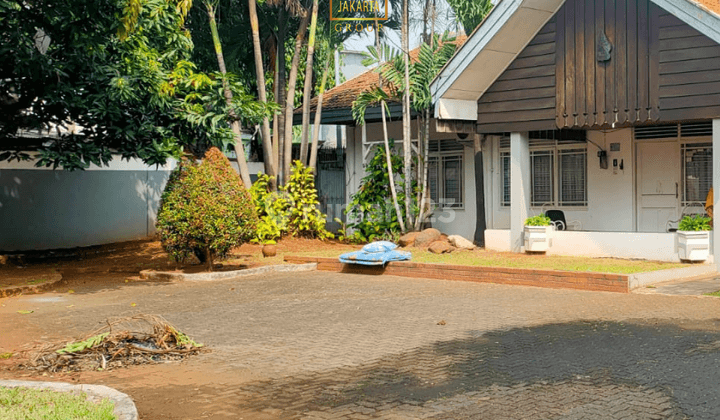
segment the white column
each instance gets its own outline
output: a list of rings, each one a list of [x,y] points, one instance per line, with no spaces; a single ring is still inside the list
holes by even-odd
[[[712,143],[713,151],[713,178],[712,182],[713,190],[713,230],[712,234],[713,240],[713,258],[714,263],[720,272],[720,235],[716,234],[716,232],[720,231],[720,200],[720,119],[714,119],[712,132],[713,144]]]
[[[526,132],[512,132],[511,137],[510,159],[511,179],[511,248],[512,252],[521,252],[524,240],[523,235],[524,222],[528,216],[530,204],[530,167],[529,134]]]

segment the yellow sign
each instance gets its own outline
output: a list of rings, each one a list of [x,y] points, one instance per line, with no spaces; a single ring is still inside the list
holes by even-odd
[[[379,16],[380,12],[379,2],[371,0],[338,0],[334,2],[330,0],[330,21],[372,21],[376,20],[383,21],[388,19],[388,1],[386,0],[384,6],[384,17]],[[369,17],[339,17],[343,12],[354,13],[362,13]]]
[[[375,30],[374,21],[386,21],[388,18],[388,0],[385,0],[384,9],[384,15],[380,16],[380,5],[378,0],[330,0],[330,21],[343,21],[334,24],[334,28],[336,32],[359,32],[366,31],[371,32]],[[357,15],[354,17],[339,17],[351,13]],[[378,23],[378,29],[382,31],[383,25]]]

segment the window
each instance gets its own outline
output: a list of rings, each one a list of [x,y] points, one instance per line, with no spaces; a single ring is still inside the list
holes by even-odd
[[[430,156],[428,170],[428,186],[432,201],[442,207],[459,208],[463,208],[463,183],[462,154],[450,154],[442,155]]]
[[[531,189],[531,206],[538,207],[548,204],[554,206],[587,206],[587,149],[584,141],[575,140],[531,139],[530,154]],[[511,197],[510,156],[509,152],[501,150],[500,161],[502,172],[501,189],[501,206],[510,206]]]
[[[712,143],[688,143],[682,145],[682,155],[683,163],[682,167],[683,189],[683,206],[695,202],[705,202],[708,192],[712,185]]]
[[[511,187],[510,164],[510,156],[509,152],[501,152],[502,180],[502,194],[501,205],[506,207],[510,206],[511,196]]]
[[[531,151],[531,205],[539,207],[546,203],[552,202],[554,195],[553,187],[554,183],[553,176],[553,159],[554,161],[553,151],[545,151]]]

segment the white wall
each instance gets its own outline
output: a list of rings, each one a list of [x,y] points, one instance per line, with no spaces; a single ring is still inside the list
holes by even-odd
[[[679,262],[678,251],[677,234],[673,233],[608,232],[550,231],[549,240],[550,245],[547,251],[547,255],[581,256],[590,257],[606,257],[632,259],[642,259],[671,262]],[[506,229],[486,230],[486,249],[504,252],[511,252],[510,230]],[[713,244],[713,235],[710,235],[710,249],[712,254]],[[712,262],[713,257],[711,256],[707,262]]]
[[[449,235],[458,234],[472,241],[474,235],[476,222],[474,164],[474,151],[471,137],[469,138],[463,154],[464,190],[464,209],[438,209],[435,213],[432,222],[432,226]],[[359,189],[361,179],[365,176],[362,141],[363,137],[363,126],[348,127],[347,161],[346,172],[346,186],[347,202],[349,203],[352,195]],[[367,141],[379,141],[382,145],[383,135],[382,123],[373,123],[366,126]],[[396,145],[401,144],[402,134],[402,122],[398,121],[388,122],[388,137],[396,140]],[[435,122],[431,120],[431,139],[456,139],[456,134],[440,133],[435,132]],[[413,124],[412,137],[417,138],[417,125]],[[390,198],[390,193],[388,188],[388,198]]]

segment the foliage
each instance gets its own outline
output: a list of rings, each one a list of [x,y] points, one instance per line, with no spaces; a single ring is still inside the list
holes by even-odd
[[[68,354],[72,353],[79,352],[92,347],[98,344],[104,340],[109,334],[109,332],[96,335],[91,337],[85,340],[76,342],[69,343],[63,348],[56,351],[59,354]]]
[[[254,236],[257,223],[257,217],[249,194],[227,159],[217,148],[210,148],[200,164],[185,158],[172,174],[163,193],[158,214],[157,228],[164,248],[176,261],[183,261],[197,250],[202,250],[207,257],[208,268],[212,270],[212,260],[216,257],[223,257],[233,248]]]
[[[164,164],[169,157],[179,158],[188,148],[199,156],[211,145],[221,147],[232,138],[227,126],[228,108],[223,99],[218,74],[197,72],[190,58],[193,46],[189,33],[184,26],[184,13],[189,3],[176,4],[162,0],[134,1],[127,5],[125,0],[50,0],[38,3],[5,0],[0,8],[0,66],[0,138],[7,139],[0,147],[0,160],[32,158],[30,151],[38,151],[36,165],[58,167],[71,170],[106,164],[117,154],[123,159],[138,158],[149,164]],[[256,104],[242,82],[234,82],[233,87],[237,99],[232,107],[250,123],[268,110]],[[52,130],[75,123],[79,130],[34,141],[24,138],[21,130],[30,129]]]
[[[65,392],[18,387],[12,388],[0,387],[0,418],[7,419],[22,419],[26,420],[57,419],[78,420],[82,419],[91,420],[113,420],[117,417],[113,414],[114,404],[106,399],[98,403],[90,402],[85,394],[76,395],[71,393]]]
[[[679,222],[678,230],[683,231],[708,231],[712,230],[712,219],[704,215],[698,214],[694,216],[686,216]]]
[[[350,235],[344,235],[345,239],[351,242],[370,242],[376,240],[396,240],[400,233],[400,227],[396,213],[388,199],[388,192],[387,187],[389,183],[386,155],[384,146],[378,146],[374,155],[366,167],[367,176],[362,179],[359,189],[352,197],[346,213],[350,222],[346,226],[354,232]],[[391,158],[393,174],[399,174],[403,174],[403,158],[398,154],[392,154]],[[399,188],[398,201],[404,200],[403,188]],[[391,151],[395,142],[390,140]],[[404,218],[404,206],[401,210]],[[401,175],[400,179],[405,180]]]
[[[448,0],[448,3],[454,11],[457,18],[460,20],[467,35],[470,35],[480,24],[493,7],[493,4],[491,0]]]
[[[290,204],[282,190],[282,186],[278,192],[271,192],[269,186],[272,177],[261,173],[250,189],[250,193],[259,219],[255,237],[251,242],[266,244],[272,244],[288,232],[288,211]]]
[[[255,237],[252,242],[263,243],[271,243],[285,235],[299,236],[322,239],[332,238],[333,234],[325,230],[326,216],[319,211],[318,207],[319,203],[314,183],[314,176],[311,168],[307,168],[299,161],[295,161],[287,185],[279,187],[278,192],[270,192],[269,187],[271,177],[261,173],[249,191],[255,204],[255,209],[260,219]]]
[[[525,222],[525,226],[550,226],[552,221],[549,217],[547,217],[544,213],[539,215],[527,218]]]

